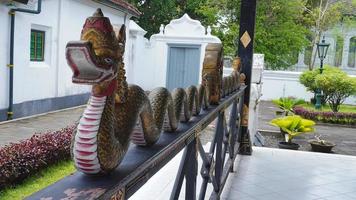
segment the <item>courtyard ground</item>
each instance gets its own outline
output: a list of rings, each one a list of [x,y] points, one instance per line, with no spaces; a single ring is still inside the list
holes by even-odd
[[[316,132],[304,135],[295,139],[295,142],[301,145],[301,150],[310,151],[311,148],[308,142],[309,139],[313,139],[315,135],[322,135],[323,139],[330,141],[336,144],[334,148],[334,153],[340,154],[351,155],[356,156],[356,128],[351,128],[346,126],[331,124],[318,124],[315,126]],[[283,140],[280,134],[275,133],[279,132],[279,128],[272,126],[268,122],[277,117],[275,111],[279,110],[272,102],[268,101],[261,101],[260,104],[258,117],[259,117],[258,129],[261,130],[262,135],[265,137],[265,146],[268,147],[278,148],[277,146],[277,142]]]
[[[273,199],[284,199],[288,200],[311,199],[316,200],[355,199],[356,195],[354,185],[356,180],[354,166],[356,157],[349,156],[302,152],[304,151],[294,151],[254,147],[253,156],[238,156],[236,163],[236,172],[231,175],[228,180],[222,196],[222,200],[239,199],[244,200]],[[41,132],[49,130],[57,130],[74,123],[78,120],[84,108],[80,107],[28,118],[4,123],[0,123],[0,146],[31,137],[36,132]],[[161,170],[142,188],[135,195],[132,199],[141,199],[142,195],[146,196],[151,196],[155,199],[165,199],[171,192],[180,158],[178,155],[177,158],[172,160],[165,168]],[[335,126],[317,125],[317,133],[322,133],[326,139],[330,140],[337,143],[336,153],[345,154],[356,155],[356,129]],[[271,102],[261,102],[260,106],[259,121],[258,128],[265,131],[265,135],[269,132],[278,131],[278,129],[267,124],[274,117],[276,108]],[[201,136],[202,143],[209,145],[208,143],[212,138],[215,123],[213,122],[203,132]],[[300,138],[296,141],[301,144],[303,150],[308,150],[307,139],[312,138],[313,133],[306,138]],[[278,134],[270,133],[270,138],[275,137],[275,140],[268,140],[272,148],[278,139]],[[164,187],[156,183],[162,184],[162,180],[166,180]],[[199,175],[198,182],[198,189],[201,182]],[[147,195],[152,193],[155,192],[155,195]],[[153,191],[152,188],[159,188]],[[171,177],[168,182],[167,177]]]
[[[30,138],[34,133],[42,133],[48,131],[55,131],[68,126],[76,122],[79,118],[83,112],[84,108],[82,105],[81,107],[77,107],[44,114],[39,115],[21,119],[17,119],[12,121],[6,122],[0,122],[0,147],[13,142],[17,142],[21,140]]]

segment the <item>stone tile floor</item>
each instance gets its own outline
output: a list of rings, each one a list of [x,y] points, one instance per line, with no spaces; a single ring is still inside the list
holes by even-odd
[[[254,147],[253,156],[241,156],[237,167],[238,171],[230,176],[223,195],[221,199],[230,200],[356,200],[356,157],[350,156],[306,152],[275,149],[258,147]]]
[[[284,150],[260,147],[254,147],[253,156],[238,156],[235,163],[235,172],[230,174],[221,197],[222,200],[356,200],[356,157],[333,154],[325,154],[309,152]],[[164,200],[169,199],[172,189],[182,154],[181,152],[156,174],[141,188],[129,199],[136,200]],[[208,183],[207,193],[205,199],[209,199],[209,196],[213,190],[212,185]],[[185,185],[183,184],[179,200],[185,200]],[[201,176],[197,177],[197,192],[198,194],[202,181]],[[204,145],[204,149],[209,149],[210,142]],[[202,163],[200,158],[198,170]]]

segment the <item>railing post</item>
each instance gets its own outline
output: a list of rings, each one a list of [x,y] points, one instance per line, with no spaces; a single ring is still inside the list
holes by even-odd
[[[187,164],[186,172],[186,186],[185,199],[188,200],[195,200],[196,198],[196,183],[198,166],[197,155],[197,140],[195,139],[189,144],[188,148],[189,156]]]
[[[238,113],[237,104],[237,98],[233,103],[232,109],[230,113],[229,124],[229,129],[230,132],[228,140],[229,140],[228,144],[229,150],[229,159],[232,159],[232,161],[235,157],[235,147],[236,141],[238,134],[238,128],[240,127],[237,127],[237,117]],[[233,164],[230,169],[230,172],[233,172]]]
[[[218,119],[221,124],[220,127],[223,127],[217,130],[216,150],[216,154],[215,155],[216,159],[215,172],[215,177],[217,184],[218,187],[213,189],[218,193],[221,188],[220,189],[221,177],[222,173],[224,164],[224,156],[225,152],[223,152],[223,142],[224,134],[226,126],[225,119],[224,121],[225,116],[225,112],[223,111],[221,111]]]
[[[236,121],[236,125],[238,128],[237,133],[238,135],[237,140],[240,144],[242,140],[242,122],[243,114],[244,100],[244,96],[241,96],[239,99],[239,100],[238,117]]]
[[[196,198],[196,182],[198,166],[197,155],[197,140],[195,137],[194,140],[188,144],[188,145],[185,149],[180,165],[174,185],[173,190],[170,197],[171,200],[177,200],[179,197],[184,177],[185,177],[186,181],[185,194],[185,199],[190,200],[195,200]]]
[[[241,12],[240,21],[239,38],[238,55],[241,59],[242,67],[242,73],[244,73],[246,77],[246,83],[247,87],[245,90],[244,100],[243,113],[241,124],[242,125],[241,134],[241,141],[239,149],[239,153],[245,155],[251,155],[252,153],[251,139],[249,134],[248,125],[248,116],[250,96],[251,74],[252,70],[253,48],[254,33],[255,29],[256,5],[256,0],[241,0]]]

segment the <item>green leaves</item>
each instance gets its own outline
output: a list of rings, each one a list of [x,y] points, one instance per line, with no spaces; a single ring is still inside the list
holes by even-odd
[[[323,0],[324,3],[321,9],[319,5],[322,0],[261,0],[257,2],[256,21],[254,43],[254,52],[265,54],[266,67],[269,69],[285,69],[297,63],[298,53],[304,48],[308,46],[314,46],[319,32],[331,27],[343,17],[345,24],[348,18],[341,15],[348,12],[353,7],[343,0],[339,2],[329,3],[326,10],[323,6],[328,1]],[[239,33],[240,9],[241,0],[139,0],[127,0],[135,6],[144,14],[136,20],[141,27],[147,31],[146,37],[150,37],[153,33],[158,33],[161,24],[167,24],[173,19],[181,17],[186,12],[194,19],[200,20],[204,26],[212,26],[212,33],[220,38],[224,46],[224,54],[228,56],[235,56],[237,49],[237,44]],[[320,13],[324,13],[320,19]],[[356,1],[352,0],[352,4]]]
[[[321,73],[320,72],[319,69],[315,69],[311,71],[305,71],[300,75],[299,79],[300,83],[304,85],[308,91],[315,93],[317,89],[317,87],[315,81],[316,76]],[[323,70],[326,71],[327,69]]]
[[[305,119],[298,115],[292,115],[294,116],[289,116],[278,118],[273,119],[270,123],[270,124],[278,127],[287,133],[288,133],[288,142],[292,142],[291,141],[294,137],[304,133],[311,132],[315,131],[314,130],[315,123],[314,121]]]
[[[344,72],[340,69],[336,67],[326,66],[321,75],[319,69],[315,69],[312,71],[307,71],[303,72],[299,78],[300,82],[307,88],[307,90],[315,93],[317,89],[321,89],[324,97],[329,104],[330,107],[334,112],[338,112],[340,106],[348,96],[356,95],[356,79],[349,76]]]
[[[146,1],[138,0],[129,0],[128,2],[133,4],[134,5],[139,9],[142,14],[139,18],[134,20],[141,26],[141,27],[147,31],[147,32],[146,36],[149,37],[153,34],[158,33],[161,24],[168,24],[171,20],[175,18],[179,15],[178,10],[178,8],[175,0],[144,0]]]
[[[315,77],[315,86],[322,90],[327,102],[328,102],[330,107],[334,112],[338,112],[340,106],[344,101],[348,97],[352,95],[356,95],[356,78],[350,77],[344,72],[338,68],[334,67],[328,67],[323,74],[320,74]]]
[[[257,52],[265,54],[266,65],[268,69],[285,69],[297,62],[298,54],[307,43],[306,36],[309,31],[302,23],[303,11],[303,0],[297,0],[288,1],[282,0],[265,0],[263,1],[258,1],[256,21],[255,44],[255,52]]]
[[[298,105],[305,103],[306,102],[302,99],[298,99],[291,97],[281,97],[281,98],[273,100],[271,101],[277,106],[284,111],[285,115],[288,116],[289,112],[293,113],[293,108]]]

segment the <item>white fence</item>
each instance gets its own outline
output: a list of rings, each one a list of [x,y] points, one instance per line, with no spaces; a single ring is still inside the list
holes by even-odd
[[[308,101],[314,95],[310,92],[306,91],[305,87],[299,82],[299,77],[302,72],[279,71],[274,71],[264,70],[262,77],[262,95],[261,100],[269,100],[276,99],[282,97],[286,97],[291,96],[304,99]],[[356,105],[356,97],[354,96],[346,99],[345,104],[351,104]]]

